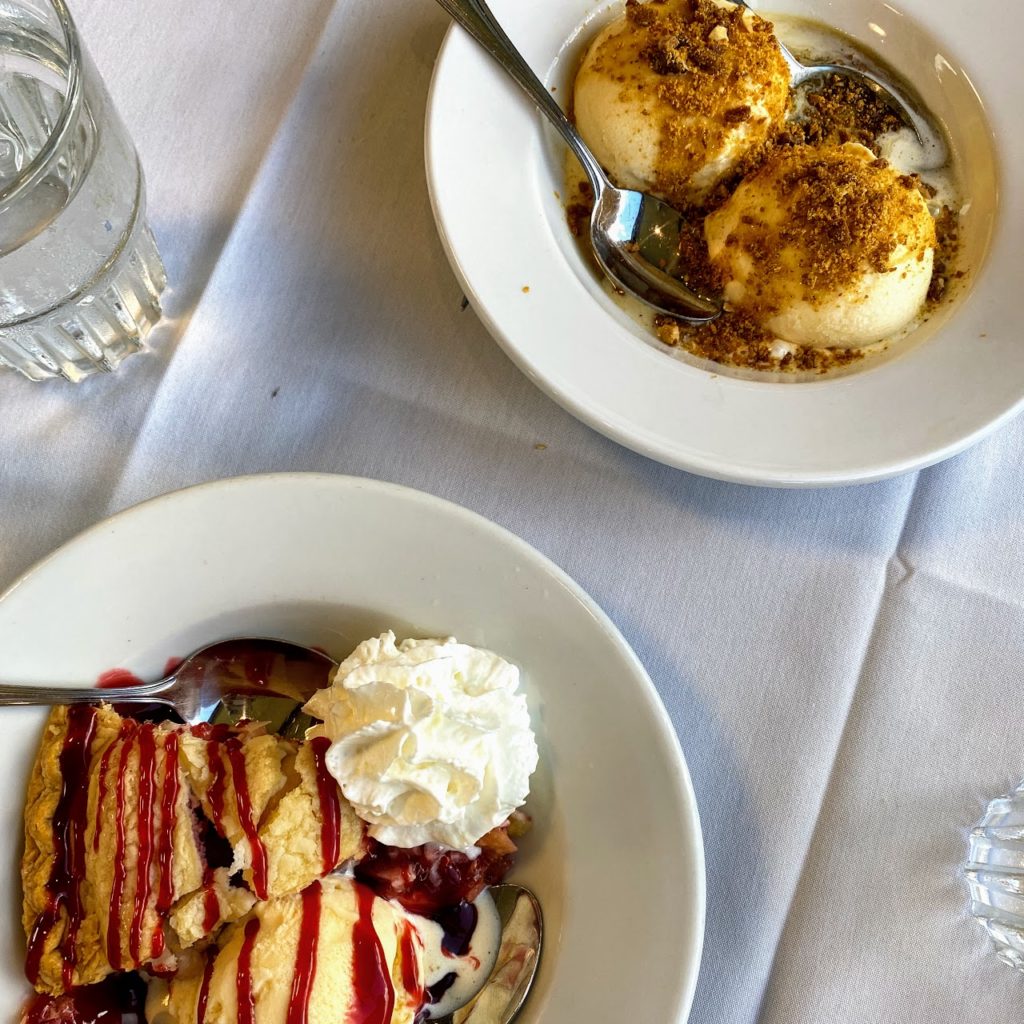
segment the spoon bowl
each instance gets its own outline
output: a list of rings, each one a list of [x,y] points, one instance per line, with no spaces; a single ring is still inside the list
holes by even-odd
[[[522,1008],[535,978],[540,959],[543,940],[543,918],[540,905],[536,897],[528,888],[512,883],[501,883],[488,889],[496,905],[501,923],[501,941],[495,963],[488,978],[471,1000],[451,1014],[432,1020],[432,1024],[509,1024]]]
[[[929,117],[892,82],[867,69],[832,63],[805,63],[798,59],[776,34],[776,42],[789,71],[791,89],[796,89],[813,80],[831,75],[838,75],[866,85],[903,123],[913,131],[919,143],[935,145],[942,140],[942,132],[937,130]],[[947,156],[942,143],[942,151],[935,154],[933,158],[935,167],[946,162]],[[736,1],[749,8],[745,0]]]
[[[224,640],[197,650],[159,681],[119,687],[38,687],[13,684],[0,685],[0,706],[111,703],[123,711],[151,709],[154,704],[171,710],[186,724],[214,721],[237,721],[244,718],[269,722],[273,728],[286,733],[294,731],[296,712],[316,690],[327,686],[335,661],[321,651],[280,640],[259,637]]]

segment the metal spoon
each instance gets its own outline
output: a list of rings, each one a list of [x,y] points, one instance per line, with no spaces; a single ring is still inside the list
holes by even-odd
[[[449,1015],[434,1019],[432,1024],[508,1024],[519,1012],[533,983],[540,958],[543,936],[543,920],[539,902],[531,891],[520,885],[504,883],[491,887],[489,891],[497,907],[502,926],[501,941],[495,964],[487,980],[476,995],[464,1006]]]
[[[919,142],[923,144],[934,138],[941,138],[941,133],[929,129],[929,121],[894,85],[868,70],[837,64],[803,64],[776,35],[776,41],[782,56],[788,67],[792,89],[796,89],[810,80],[830,74],[835,74],[865,83],[904,123],[914,131]],[[745,0],[736,0],[744,7],[754,10]]]
[[[156,682],[113,688],[97,687],[77,688],[0,685],[0,705],[51,705],[101,702],[115,704],[123,711],[133,704],[143,708],[157,704],[172,709],[187,724],[216,720],[237,721],[242,718],[269,722],[276,731],[295,732],[295,711],[317,690],[328,685],[329,675],[336,663],[325,653],[285,641],[262,638],[239,638],[208,645],[189,656],[175,670]],[[259,712],[252,708],[258,701]]]
[[[557,130],[580,161],[592,186],[595,201],[590,223],[590,242],[600,266],[615,284],[657,310],[680,319],[700,323],[712,320],[722,312],[721,300],[697,294],[675,275],[686,270],[677,266],[682,218],[676,209],[646,193],[614,187],[567,117],[506,35],[484,0],[438,0],[439,5],[457,22],[471,34],[528,95]]]

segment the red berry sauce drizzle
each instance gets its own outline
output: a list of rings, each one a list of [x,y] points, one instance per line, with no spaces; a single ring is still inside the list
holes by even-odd
[[[97,713],[93,706],[79,705],[69,708],[67,730],[59,759],[62,787],[52,821],[56,849],[47,886],[47,899],[43,910],[37,917],[29,937],[26,961],[26,975],[33,985],[38,981],[46,940],[60,920],[62,909],[67,917],[67,924],[58,949],[63,959],[62,980],[65,991],[71,990],[77,958],[76,941],[83,911],[79,884],[85,873],[85,836],[87,827],[88,781],[90,750],[96,727]]]
[[[207,758],[213,778],[207,794],[214,823],[223,834],[223,827],[228,776],[224,760],[230,765],[237,813],[251,850],[253,891],[261,901],[268,898],[268,873],[266,849],[258,834],[249,789],[241,740],[226,726],[199,725],[192,728],[193,733],[207,741]]]
[[[160,815],[161,825],[157,855],[160,882],[157,900],[157,911],[162,915],[166,914],[170,909],[174,899],[174,886],[172,861],[174,845],[173,841],[176,824],[180,787],[178,753],[178,736],[171,732],[164,738],[164,784],[160,807]]]
[[[316,973],[321,911],[322,888],[319,882],[315,882],[302,892],[302,913],[295,965],[286,1020],[286,1024],[307,1024],[310,997]]]
[[[207,867],[204,874],[203,908],[204,912],[203,923],[203,930],[206,935],[212,932],[219,922],[221,917],[220,906],[212,868]]]
[[[196,1024],[205,1024],[206,1014],[206,1010],[208,1001],[210,984],[216,960],[216,956],[210,955],[204,966],[204,972],[197,1000],[197,1020]]]
[[[325,760],[326,751],[330,745],[330,740],[325,737],[316,737],[310,741],[316,773],[321,812],[321,841],[324,873],[328,873],[337,865],[340,854],[340,819],[341,813],[338,784],[327,770]]]
[[[358,915],[353,931],[353,1004],[349,1019],[354,1024],[390,1024],[395,1001],[395,994],[390,972],[380,940],[372,921],[373,892],[364,886],[357,884],[354,888],[357,897]]]
[[[403,986],[410,996],[413,1002],[422,1003],[424,999],[423,981],[420,976],[417,955],[421,942],[415,929],[408,920],[403,920],[402,925],[402,933],[400,939],[400,949]]]
[[[253,917],[249,919],[245,926],[242,945],[238,956],[236,985],[237,999],[237,1016],[238,1024],[254,1024],[255,1005],[252,988],[251,967],[252,952],[260,927],[260,918]]]
[[[156,741],[153,727],[142,726],[139,730],[139,797],[137,821],[137,851],[136,884],[129,937],[129,954],[134,963],[144,962],[144,953],[142,948],[143,928],[146,911],[151,898],[151,872],[153,857],[155,816],[154,812],[157,763]],[[152,957],[159,956],[163,948],[162,929],[158,927],[154,936],[155,940]]]
[[[131,741],[124,741],[121,746],[118,760],[116,792],[117,807],[115,825],[116,847],[113,865],[114,870],[113,883],[107,929],[107,958],[111,966],[116,970],[121,969],[122,962],[120,912],[126,879],[126,838],[125,829],[126,777],[126,764],[131,748]],[[134,723],[125,722],[122,731],[134,726]]]

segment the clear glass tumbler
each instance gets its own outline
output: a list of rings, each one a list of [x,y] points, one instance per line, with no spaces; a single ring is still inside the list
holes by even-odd
[[[75,382],[95,372],[114,369],[125,356],[141,348],[145,335],[161,316],[159,298],[167,279],[153,237],[146,223],[144,181],[137,154],[81,41],[63,0],[0,0],[0,366],[12,367],[34,381],[59,376]]]

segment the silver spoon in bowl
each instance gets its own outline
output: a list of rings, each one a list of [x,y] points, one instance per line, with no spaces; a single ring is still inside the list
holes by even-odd
[[[518,84],[553,125],[581,163],[593,189],[594,203],[589,229],[590,242],[598,263],[613,283],[659,311],[687,322],[702,323],[715,319],[722,311],[722,300],[696,293],[676,273],[685,273],[686,267],[678,267],[682,218],[677,210],[647,193],[615,188],[570,121],[504,32],[484,0],[437,0],[440,6],[478,42]]]
[[[543,919],[540,905],[536,897],[528,888],[512,883],[502,883],[489,888],[501,921],[501,937],[499,949],[490,974],[477,993],[461,1007],[442,1017],[425,1019],[433,1024],[509,1024],[522,1007],[535,978],[540,959],[543,939]]]
[[[775,33],[776,42],[789,71],[791,89],[795,90],[811,80],[833,74],[865,83],[885,105],[896,114],[905,125],[913,130],[918,141],[923,145],[932,140],[941,140],[941,132],[930,130],[929,121],[893,84],[871,71],[841,64],[825,63],[806,64],[797,58]],[[756,13],[747,0],[734,0],[740,5]],[[936,167],[945,161],[945,154],[938,154]]]
[[[267,721],[276,729],[284,723],[273,720],[274,701],[280,702],[282,711],[293,712],[297,703],[300,707],[318,689],[326,687],[336,662],[323,652],[284,641],[264,638],[240,638],[217,642],[197,650],[165,677],[153,682],[117,687],[75,687],[0,685],[0,706],[111,703],[123,709],[131,705],[144,706],[161,705],[175,712],[187,725],[210,721],[219,715],[225,720],[245,718]],[[247,713],[254,701],[269,702],[260,708],[260,714]]]

